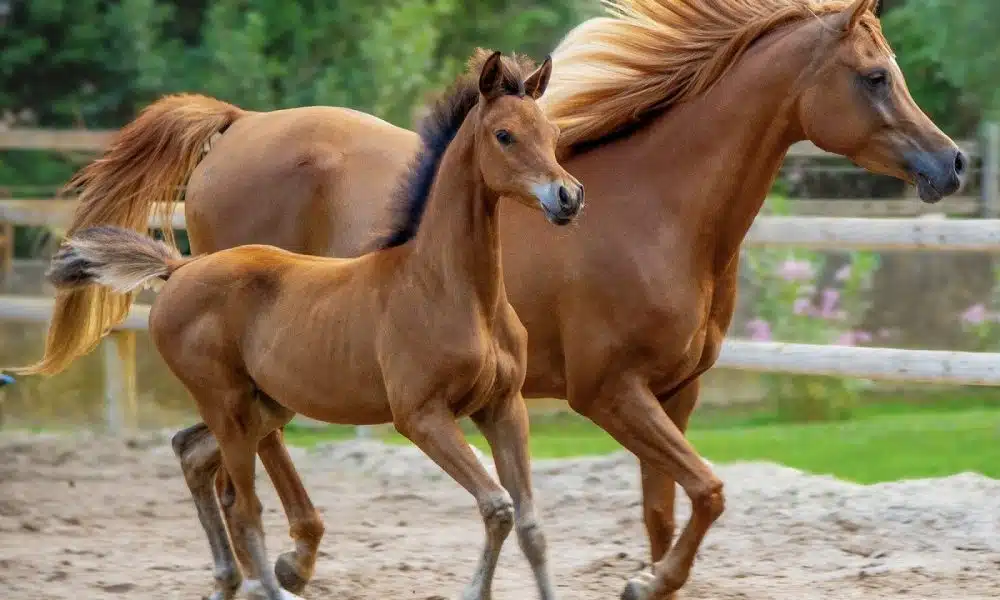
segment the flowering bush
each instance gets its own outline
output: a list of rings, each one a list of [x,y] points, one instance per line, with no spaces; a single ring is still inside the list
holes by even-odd
[[[822,269],[825,257],[819,252],[799,249],[748,248],[744,260],[755,279],[754,318],[746,324],[747,334],[752,340],[847,345],[860,345],[872,341],[874,335],[853,327],[867,309],[867,294],[873,274],[878,265],[878,255],[870,252],[851,252],[847,263],[838,270],[830,283],[817,291],[817,275]],[[781,374],[764,374],[763,379],[768,396],[776,405],[779,415],[790,420],[819,420],[848,418],[866,382],[855,379]],[[785,199],[772,196],[771,201],[777,212],[788,212]]]
[[[976,346],[972,351],[995,351],[1000,341],[1000,313],[989,310],[984,303],[976,303],[961,314],[960,319],[963,330],[972,335],[976,340]]]

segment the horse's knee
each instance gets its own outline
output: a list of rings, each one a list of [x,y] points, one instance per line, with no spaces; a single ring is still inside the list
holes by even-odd
[[[690,495],[693,514],[704,520],[709,524],[715,522],[723,513],[725,509],[725,500],[723,488],[723,483],[719,480],[713,478],[712,482],[696,492]]]
[[[496,535],[500,537],[506,537],[512,529],[514,524],[514,507],[512,499],[508,492],[501,490],[488,495],[479,502],[479,508],[488,532],[492,535]]]

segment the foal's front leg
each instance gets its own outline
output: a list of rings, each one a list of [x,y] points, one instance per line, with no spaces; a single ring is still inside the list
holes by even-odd
[[[541,600],[552,600],[556,597],[548,570],[546,541],[534,506],[529,453],[529,420],[525,402],[519,391],[515,396],[504,401],[497,406],[489,407],[474,415],[473,420],[486,438],[491,448],[499,477],[502,484],[513,497],[515,513],[515,525],[521,550],[531,565]]]
[[[514,516],[513,502],[509,493],[491,477],[472,451],[452,414],[441,404],[425,404],[412,411],[397,416],[394,423],[396,429],[423,451],[457,482],[475,497],[486,529],[486,542],[474,576],[462,596],[463,600],[490,600],[492,596],[492,582],[502,546],[513,526]]]

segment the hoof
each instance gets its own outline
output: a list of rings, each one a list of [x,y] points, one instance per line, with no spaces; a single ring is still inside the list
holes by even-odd
[[[651,600],[652,583],[655,577],[650,573],[643,573],[628,581],[620,597],[620,600]]]
[[[261,582],[256,580],[248,580],[243,583],[242,588],[243,595],[249,600],[275,600],[272,596],[268,594],[267,590]],[[285,589],[279,589],[279,596],[280,600],[306,600],[299,596]]]
[[[308,582],[308,578],[299,573],[296,564],[296,554],[293,552],[287,552],[280,555],[275,563],[274,572],[281,586],[285,589],[296,594],[301,593]]]

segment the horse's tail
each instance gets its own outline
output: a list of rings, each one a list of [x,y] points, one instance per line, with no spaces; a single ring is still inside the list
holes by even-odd
[[[195,168],[213,135],[222,132],[247,112],[238,107],[213,98],[192,94],[179,94],[165,97],[145,108],[136,119],[123,128],[102,156],[77,172],[66,185],[66,190],[79,190],[79,203],[66,236],[89,227],[108,224],[140,232],[147,232],[150,217],[157,204],[162,223],[169,223],[176,203],[181,197],[181,187]],[[53,375],[65,369],[73,360],[91,351],[111,328],[124,320],[133,301],[133,293],[121,294],[106,287],[89,286],[68,288],[57,293],[42,359],[35,364],[11,370],[16,373]],[[169,225],[162,230],[167,243],[175,247],[173,232]]]
[[[77,290],[95,285],[106,287],[123,294],[132,292],[142,287],[157,287],[169,278],[170,274],[192,259],[184,259],[176,247],[129,229],[111,226],[99,226],[81,230],[67,238],[52,259],[46,278],[57,290]]]

